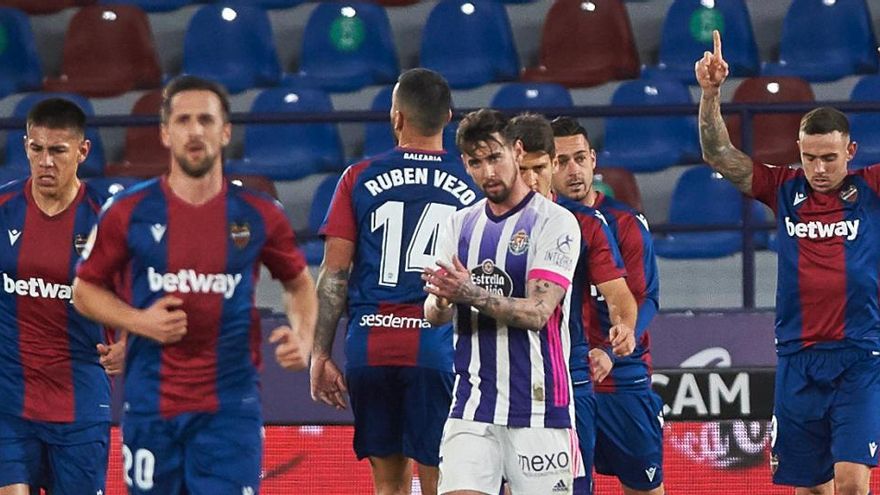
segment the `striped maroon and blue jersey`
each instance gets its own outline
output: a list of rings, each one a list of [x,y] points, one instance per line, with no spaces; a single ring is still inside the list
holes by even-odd
[[[590,328],[596,311],[593,306],[591,291],[596,285],[626,276],[626,269],[605,216],[598,210],[559,196],[556,201],[575,216],[580,228],[581,236],[581,247],[571,286],[571,317],[569,321],[569,329],[571,336],[571,351],[569,364],[573,385],[590,383],[589,354],[589,344]]]
[[[110,383],[99,361],[96,344],[106,342],[103,327],[83,317],[73,308],[71,286],[77,261],[107,196],[83,183],[71,205],[61,213],[49,216],[39,209],[33,198],[30,179],[23,179],[0,186],[0,220],[2,227],[0,242],[0,284],[0,396],[0,412],[31,420],[49,422],[110,421]]]
[[[397,148],[351,166],[342,174],[320,233],[324,236],[341,238],[353,242],[356,248],[348,289],[348,330],[346,338],[347,367],[380,366],[413,366],[452,371],[452,332],[450,324],[434,328],[424,319],[423,304],[426,296],[421,275],[424,266],[434,266],[436,240],[439,228],[455,211],[474,202],[478,197],[469,177],[458,160],[442,151],[437,152]]]
[[[874,166],[849,172],[838,190],[828,193],[815,192],[809,185],[802,169],[776,167],[754,162],[752,188],[754,197],[771,207],[776,214],[778,239],[778,272],[776,310],[776,337],[777,355],[789,355],[807,347],[830,349],[851,346],[880,351],[880,316],[878,272],[880,265],[880,167]]]
[[[130,285],[127,291],[132,307],[146,308],[165,295],[173,295],[183,300],[182,309],[187,313],[187,332],[181,341],[163,346],[149,338],[133,335],[128,338],[125,373],[125,407],[126,413],[167,418],[190,412],[238,412],[259,413],[258,370],[261,364],[260,347],[260,321],[254,300],[261,263],[265,264],[273,277],[283,282],[296,278],[305,268],[305,262],[280,204],[265,195],[225,182],[221,193],[203,204],[193,206],[175,195],[164,177],[137,185],[115,196],[101,214],[94,239],[78,269],[77,276],[88,282],[111,289],[114,275],[122,273]]]
[[[650,350],[650,334],[647,328],[659,309],[659,277],[651,234],[644,215],[620,201],[599,192],[593,206],[603,214],[623,259],[626,272],[626,282],[638,305],[638,314],[635,331],[636,346],[632,354],[621,358],[609,352],[614,364],[610,374],[601,382],[593,385],[597,392],[612,392],[620,390],[637,390],[650,389],[650,377],[652,370]],[[590,346],[610,349],[609,331],[611,327],[608,305],[594,285],[591,290],[594,308],[589,328]]]

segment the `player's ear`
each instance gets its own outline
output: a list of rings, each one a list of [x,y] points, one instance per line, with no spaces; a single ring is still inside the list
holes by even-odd
[[[84,138],[80,143],[78,147],[78,158],[77,163],[80,164],[84,162],[87,158],[91,148],[91,144],[92,144],[90,140]]]
[[[171,148],[170,137],[168,127],[166,123],[162,123],[160,126],[160,136],[163,146],[170,149]]]
[[[231,140],[232,132],[232,124],[228,121],[224,123],[222,132],[221,143],[223,147],[227,146]]]

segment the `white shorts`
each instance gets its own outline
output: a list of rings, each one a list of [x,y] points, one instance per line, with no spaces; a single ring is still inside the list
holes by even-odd
[[[552,428],[517,428],[465,420],[449,418],[445,425],[440,450],[440,475],[438,492],[442,494],[459,490],[474,490],[489,494],[498,494],[503,479],[508,481],[512,494],[571,495],[574,477],[583,471],[574,429]]]

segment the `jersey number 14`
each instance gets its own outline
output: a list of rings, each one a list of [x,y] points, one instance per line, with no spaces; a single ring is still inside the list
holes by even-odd
[[[404,203],[399,201],[388,201],[372,212],[371,220],[371,232],[382,229],[382,251],[380,263],[379,286],[395,287],[398,282],[401,265],[401,255],[404,248]],[[405,255],[405,272],[420,272],[435,261],[436,240],[440,224],[448,219],[456,210],[455,206],[439,203],[428,203],[424,208],[409,241]]]

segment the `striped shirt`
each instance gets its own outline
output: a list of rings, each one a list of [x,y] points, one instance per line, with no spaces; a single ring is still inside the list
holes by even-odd
[[[467,305],[456,305],[454,318],[455,367],[456,379],[450,417],[514,427],[570,428],[571,382],[568,369],[570,346],[568,329],[569,289],[580,247],[580,230],[572,214],[544,197],[530,192],[519,204],[501,216],[493,215],[485,199],[454,214],[440,235],[437,252],[440,259],[449,260],[456,254],[470,272],[473,282],[489,291],[506,297],[525,298],[528,279],[540,279],[550,281],[566,289],[566,296],[542,329],[526,329],[505,325]]]

